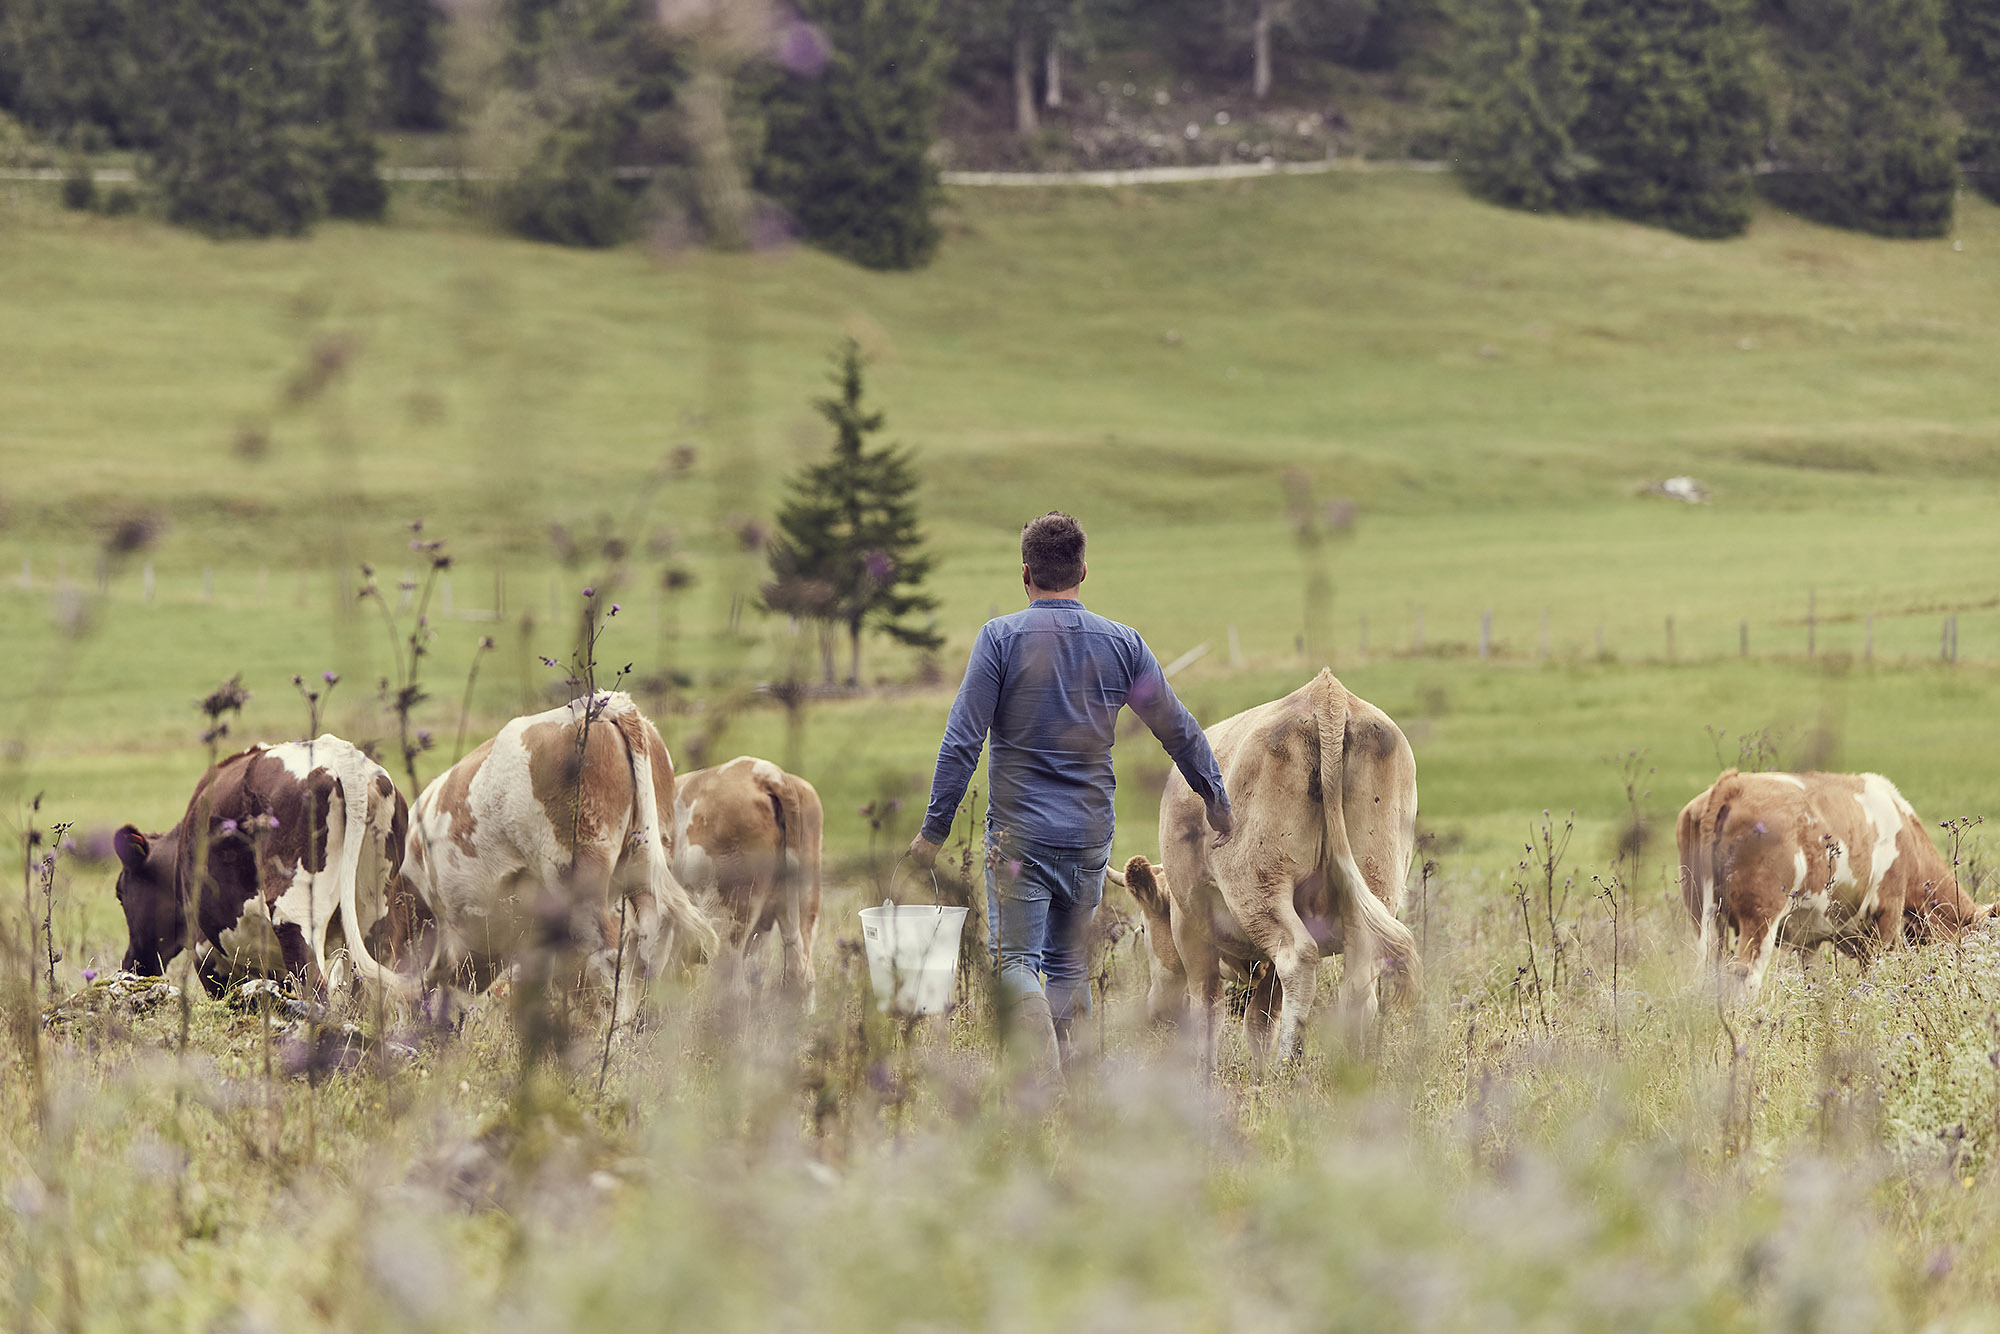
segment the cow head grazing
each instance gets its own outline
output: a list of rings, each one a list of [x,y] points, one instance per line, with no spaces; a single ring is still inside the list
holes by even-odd
[[[116,832],[112,842],[121,867],[115,889],[128,926],[128,947],[122,965],[125,970],[148,976],[161,976],[167,963],[185,947],[186,916],[177,890],[178,830],[150,837],[129,824]]]

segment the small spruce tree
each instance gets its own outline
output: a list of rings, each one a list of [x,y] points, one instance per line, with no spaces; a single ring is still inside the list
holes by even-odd
[[[833,681],[831,647],[825,635],[844,628],[850,648],[848,684],[859,685],[861,640],[865,629],[874,629],[907,646],[935,650],[943,641],[934,631],[907,624],[907,617],[935,610],[937,599],[920,588],[934,561],[924,552],[915,499],[919,482],[908,451],[892,444],[870,449],[868,439],[883,429],[884,415],[862,406],[864,360],[857,344],[849,338],[836,355],[833,380],[838,392],[814,403],[836,432],[831,457],[806,467],[787,484],[792,495],[777,517],[778,533],[767,552],[772,578],[761,590],[766,607],[821,626],[825,679]]]
[[[1749,222],[1754,168],[1767,112],[1754,61],[1755,32],[1749,0],[1586,0],[1586,18],[1590,38],[1587,96],[1573,136],[1593,163],[1586,182],[1589,202],[1613,214],[1703,238],[1739,234]]]
[[[398,129],[433,131],[447,128],[446,101],[441,73],[444,15],[435,0],[372,0],[375,62],[381,75],[376,111],[381,124]]]
[[[926,264],[936,250],[940,233],[933,216],[939,191],[936,168],[929,156],[948,55],[937,19],[937,0],[800,0],[799,14],[824,29],[833,50],[825,69],[775,80],[766,99],[767,145],[758,175],[758,185],[787,208],[808,240],[871,269],[908,269]]]
[[[1889,236],[1937,236],[1950,229],[1956,182],[1955,146],[1946,99],[1950,69],[1939,0],[1783,0],[1775,17],[1774,33],[1783,79],[1773,138],[1778,170],[1766,179],[1766,189],[1779,204],[1817,221]]]

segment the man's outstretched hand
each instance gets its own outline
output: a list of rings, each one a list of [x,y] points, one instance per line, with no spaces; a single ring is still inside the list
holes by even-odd
[[[1218,849],[1231,841],[1234,831],[1233,811],[1226,809],[1209,809],[1208,820],[1211,827],[1215,832],[1210,844],[1211,849]]]
[[[920,833],[912,840],[907,854],[920,868],[929,869],[933,866],[940,851],[940,845],[931,842]]]

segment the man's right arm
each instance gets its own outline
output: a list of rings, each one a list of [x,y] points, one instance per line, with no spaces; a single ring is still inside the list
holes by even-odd
[[[976,768],[996,709],[1002,674],[998,641],[989,624],[977,635],[966,671],[948,719],[937,762],[927,811],[920,838],[939,847],[949,835],[959,804]]]

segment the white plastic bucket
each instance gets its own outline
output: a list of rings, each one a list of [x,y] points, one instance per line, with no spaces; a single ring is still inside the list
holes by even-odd
[[[909,1015],[942,1013],[950,1007],[955,994],[955,975],[967,907],[887,904],[861,910],[863,940],[872,986],[881,1010]]]

